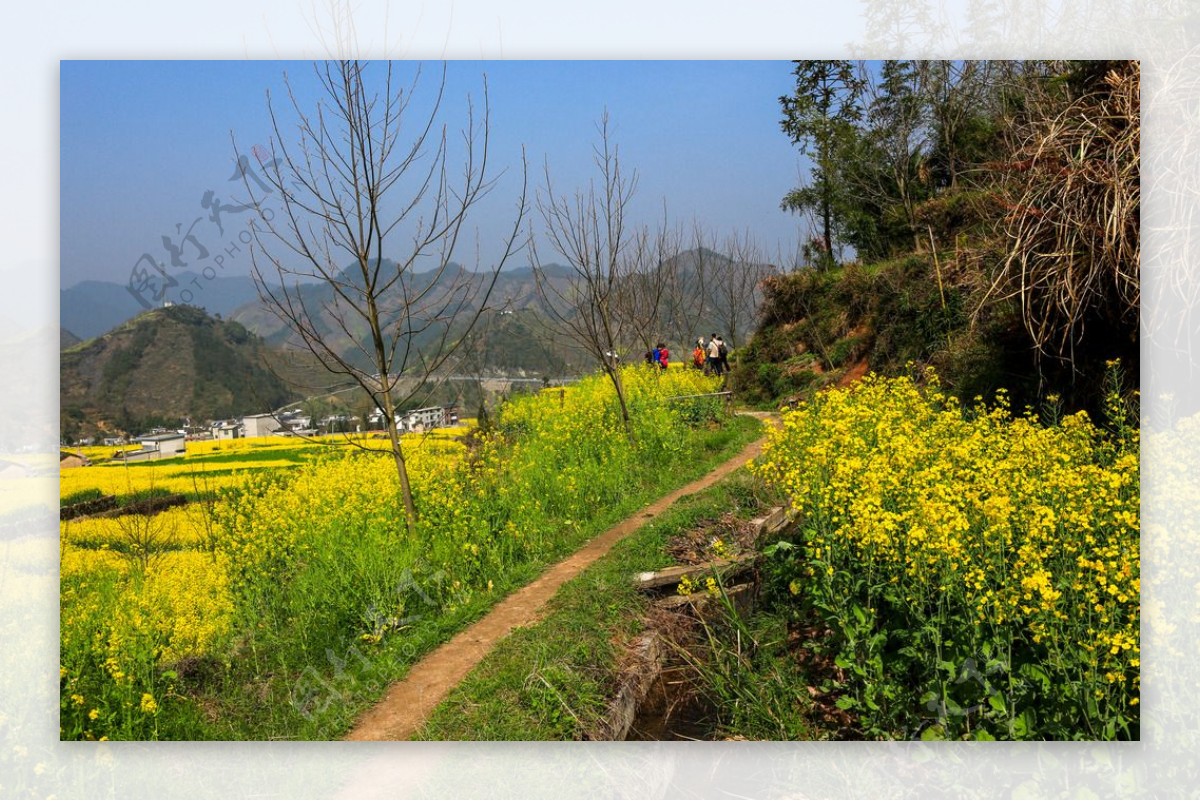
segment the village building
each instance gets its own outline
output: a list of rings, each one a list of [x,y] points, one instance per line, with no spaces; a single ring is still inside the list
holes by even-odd
[[[240,424],[233,421],[215,421],[210,428],[211,435],[214,440],[230,440],[239,438],[241,430]]]
[[[398,416],[397,425],[408,432],[420,433],[430,429],[446,425],[446,410],[442,407],[430,407],[426,408],[403,412]]]
[[[244,435],[246,438],[268,436],[283,429],[283,425],[271,414],[260,414],[258,415],[250,415],[243,417],[243,425]]]
[[[316,433],[312,426],[312,417],[297,410],[280,414],[279,421],[282,427],[280,433],[291,433],[301,435],[311,435]]]
[[[435,428],[458,424],[458,410],[456,406],[446,407],[437,406],[399,412],[394,416],[397,427],[401,432],[418,433]],[[377,408],[367,418],[368,426],[382,428],[386,419],[383,411]]]
[[[178,432],[168,432],[168,433],[144,435],[137,438],[142,446],[140,450],[114,454],[114,458],[130,461],[153,460],[176,457],[184,454],[186,450],[186,434]]]

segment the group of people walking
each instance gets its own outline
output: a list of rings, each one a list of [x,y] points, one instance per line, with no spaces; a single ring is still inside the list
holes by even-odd
[[[723,339],[714,332],[706,345],[703,337],[698,338],[693,353],[693,366],[698,369],[702,369],[706,374],[723,375],[729,371],[728,354],[728,349]]]
[[[658,342],[652,350],[645,353],[644,358],[646,363],[664,370],[668,369],[669,359],[669,350],[663,342]]]
[[[698,338],[692,353],[693,367],[702,370],[707,374],[720,376],[729,372],[728,348],[722,337],[713,332],[707,344],[702,336]],[[665,370],[669,363],[669,350],[664,342],[658,342],[652,350],[646,351],[643,357],[646,364]],[[611,353],[612,359],[616,359],[616,353]]]

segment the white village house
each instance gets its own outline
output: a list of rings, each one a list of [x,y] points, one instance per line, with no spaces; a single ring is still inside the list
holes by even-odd
[[[400,413],[397,422],[406,432],[421,432],[445,425],[446,417],[445,410],[441,407],[429,407]]]
[[[273,416],[269,414],[258,414],[243,417],[244,436],[248,438],[266,436],[273,434],[283,429],[282,424]]]
[[[218,440],[226,440],[239,438],[240,434],[241,426],[237,423],[233,421],[215,421],[210,429],[213,439]]]
[[[185,453],[186,447],[186,434],[179,432],[168,432],[138,437],[141,446],[141,450],[131,451],[120,454],[119,458],[127,461],[171,458]]]
[[[434,428],[458,424],[457,407],[451,407],[447,408],[438,406],[400,412],[396,412],[395,419],[398,429],[403,432],[420,433]],[[386,418],[381,409],[376,408],[374,412],[369,415],[368,422],[372,425],[381,425]]]

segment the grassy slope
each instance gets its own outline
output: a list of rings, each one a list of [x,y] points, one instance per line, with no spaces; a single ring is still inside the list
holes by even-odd
[[[694,463],[688,471],[660,476],[656,484],[632,487],[621,503],[601,510],[560,552],[512,571],[495,584],[494,590],[447,614],[434,618],[419,619],[401,635],[389,636],[376,646],[352,645],[343,653],[329,653],[325,664],[309,665],[302,673],[272,671],[271,666],[258,664],[253,655],[233,665],[228,673],[213,671],[226,678],[204,683],[191,721],[179,721],[179,728],[171,736],[192,739],[334,739],[349,729],[359,714],[381,698],[388,684],[402,677],[418,659],[485,614],[499,600],[525,584],[580,545],[654,499],[701,476],[734,454],[761,434],[761,422],[751,418],[738,417],[722,428],[712,431],[703,450],[709,457]],[[627,614],[622,607],[614,607],[616,614]]]
[[[619,669],[621,645],[641,631],[648,601],[633,586],[629,577],[636,572],[659,568],[674,563],[664,549],[672,536],[730,510],[750,517],[757,511],[754,484],[744,470],[703,492],[680,500],[666,513],[614,547],[611,552],[566,585],[555,596],[544,619],[531,626],[518,629],[489,654],[438,709],[416,739],[443,740],[576,740],[604,715]]]

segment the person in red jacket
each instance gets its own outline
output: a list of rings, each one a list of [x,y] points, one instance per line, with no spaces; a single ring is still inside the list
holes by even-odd
[[[660,342],[657,347],[657,350],[659,354],[659,366],[664,370],[668,369],[669,359],[669,351],[664,343]]]

